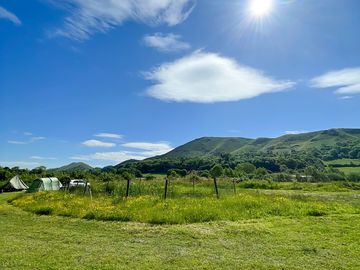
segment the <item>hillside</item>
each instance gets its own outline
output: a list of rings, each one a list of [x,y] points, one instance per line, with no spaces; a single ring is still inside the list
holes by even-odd
[[[53,171],[63,171],[67,172],[80,171],[88,171],[93,169],[92,167],[85,163],[81,162],[74,162],[67,165],[58,168],[50,169]]]
[[[217,156],[223,153],[236,154],[255,152],[289,152],[293,150],[296,151],[312,151],[317,150],[321,151],[326,148],[331,148],[343,145],[348,145],[360,147],[360,129],[331,129],[329,130],[319,131],[300,134],[286,135],[276,138],[258,138],[256,139],[240,138],[205,137],[197,139],[178,147],[166,154],[155,158],[167,158],[192,157]]]
[[[115,169],[137,169],[144,173],[164,173],[171,169],[200,170],[208,170],[215,164],[221,164],[227,167],[235,168],[238,163],[250,162],[257,167],[262,167],[273,172],[279,172],[287,169],[292,170],[304,170],[306,167],[313,166],[320,168],[325,166],[324,161],[340,159],[360,159],[360,129],[332,129],[300,134],[286,135],[275,138],[259,138],[255,139],[243,138],[203,137],[189,142],[163,155],[139,161],[132,160],[115,166]]]

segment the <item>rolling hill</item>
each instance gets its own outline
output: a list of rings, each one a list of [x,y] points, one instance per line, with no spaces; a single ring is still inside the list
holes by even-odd
[[[67,165],[57,168],[51,169],[51,171],[62,171],[66,172],[83,171],[88,171],[93,169],[94,168],[85,163],[81,162],[74,162]]]
[[[197,139],[178,147],[171,151],[161,156],[155,157],[155,159],[162,158],[200,157],[209,156],[219,156],[220,154],[227,153],[236,155],[237,154],[253,152],[257,153],[276,152],[305,151],[321,150],[325,148],[330,148],[342,145],[355,145],[360,147],[360,129],[332,129],[328,130],[307,133],[286,135],[276,138],[259,138],[255,139],[243,138],[209,137],[205,137]]]
[[[263,138],[251,139],[247,138],[205,137],[196,139],[178,147],[163,155],[150,158],[140,161],[133,160],[123,162],[112,168],[119,169],[136,169],[146,173],[163,173],[171,169],[200,170],[207,170],[215,164],[220,164],[233,168],[240,163],[249,162],[258,167],[262,167],[274,172],[278,172],[286,168],[293,170],[302,170],[308,166],[325,167],[324,161],[340,159],[360,159],[360,129],[330,129],[326,130],[306,133],[285,135],[275,138]]]

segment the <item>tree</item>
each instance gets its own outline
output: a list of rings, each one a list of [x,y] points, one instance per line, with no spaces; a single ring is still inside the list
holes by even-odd
[[[217,183],[217,178],[223,175],[223,169],[221,165],[215,165],[210,171],[210,173],[214,180],[214,185],[217,198],[219,198],[219,195]]]
[[[223,170],[222,166],[218,164],[219,165],[215,165],[210,171],[210,175],[214,178],[217,178],[223,175],[224,170]]]
[[[265,168],[258,168],[255,170],[255,174],[257,178],[262,179],[266,176],[268,172],[267,171]]]
[[[223,174],[227,177],[230,177],[231,178],[235,176],[235,175],[234,171],[230,168],[225,168],[223,173],[225,173]]]
[[[254,165],[248,162],[240,164],[239,163],[236,167],[236,171],[239,172],[243,172],[247,174],[251,174],[255,172],[256,168]]]

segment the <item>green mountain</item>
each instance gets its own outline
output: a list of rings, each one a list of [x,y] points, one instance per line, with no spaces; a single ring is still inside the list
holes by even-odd
[[[92,167],[85,163],[81,162],[74,162],[69,164],[58,168],[52,169],[50,170],[55,171],[73,172],[76,171],[86,171],[93,170],[93,167]]]
[[[197,139],[178,147],[164,155],[156,157],[154,158],[169,158],[218,156],[225,153],[234,155],[246,153],[261,153],[272,152],[277,153],[282,152],[303,151],[301,152],[314,151],[325,151],[325,149],[330,149],[338,147],[360,147],[360,129],[332,129],[328,130],[298,134],[292,134],[286,135],[276,138],[259,138],[255,139],[241,138],[205,137]]]
[[[144,173],[162,173],[166,172],[170,169],[188,170],[208,170],[215,164],[219,164],[233,168],[238,164],[246,162],[250,162],[257,167],[263,167],[273,172],[279,172],[287,169],[292,170],[302,170],[309,166],[324,167],[324,161],[339,159],[360,159],[360,129],[331,129],[320,131],[298,134],[291,134],[282,136],[275,138],[259,138],[255,139],[243,138],[205,137],[196,139],[174,149],[166,154],[139,161],[130,160],[113,167],[115,170],[130,169],[134,169],[139,170]]]

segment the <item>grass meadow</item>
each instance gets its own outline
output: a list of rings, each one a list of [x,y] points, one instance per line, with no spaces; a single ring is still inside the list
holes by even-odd
[[[220,199],[215,198],[211,181],[200,181],[193,186],[189,181],[172,181],[168,199],[164,200],[162,181],[154,182],[133,182],[130,197],[126,199],[122,196],[123,189],[119,186],[109,195],[94,192],[93,197],[65,192],[43,192],[31,194],[0,194],[0,227],[2,231],[0,238],[0,269],[204,269],[360,269],[360,192],[357,185],[344,182],[324,183],[274,183],[267,181],[253,181],[236,183],[236,195],[231,182],[219,181]]]

